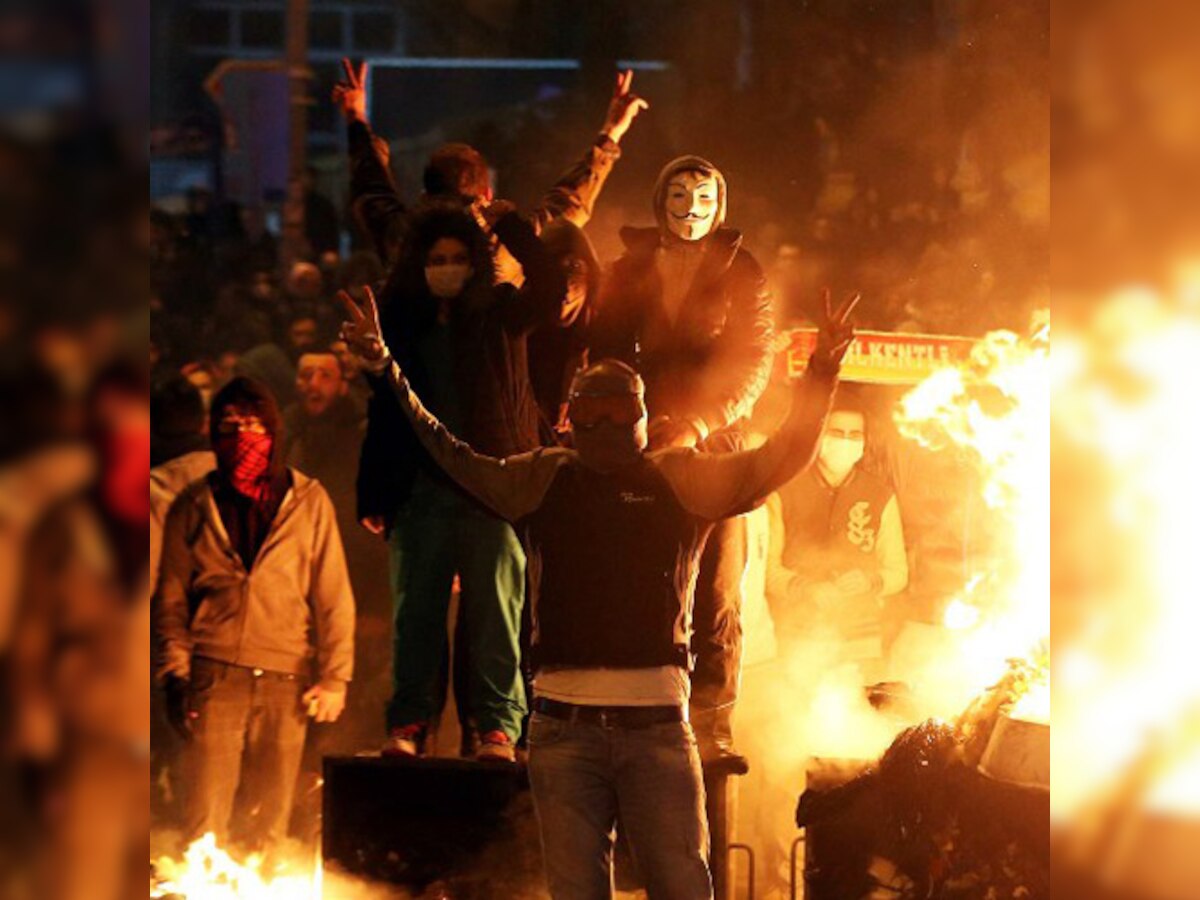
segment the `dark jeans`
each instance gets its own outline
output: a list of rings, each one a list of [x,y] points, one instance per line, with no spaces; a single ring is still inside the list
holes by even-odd
[[[709,848],[703,779],[695,738],[688,723],[678,722],[633,729],[560,720],[535,712],[530,720],[528,768],[540,830],[549,889],[554,900],[609,900],[612,895],[613,834],[618,818],[651,900],[704,900],[713,896],[708,867]]]
[[[237,823],[236,833],[254,846],[274,844],[285,837],[303,752],[308,719],[300,698],[307,686],[300,677],[194,658],[190,683],[192,708],[199,714],[193,724],[194,737],[184,750],[187,797],[185,805],[185,838],[190,841],[212,831],[221,845],[228,844],[236,796],[243,819]]]
[[[702,556],[695,591],[692,650],[696,657],[695,669],[692,676],[691,719],[702,742],[711,737],[728,738],[731,734],[731,716],[740,686],[742,643],[741,612],[744,580],[748,561],[746,521],[742,516],[718,522],[710,534]]]
[[[463,616],[470,673],[456,672],[456,679],[467,682],[472,716],[481,734],[500,729],[516,742],[525,710],[525,691],[519,668],[519,635],[525,583],[525,557],[512,526],[496,518],[471,511],[460,515],[400,515],[391,534],[394,605],[393,695],[387,709],[387,726],[393,728],[415,723],[429,723],[440,711],[439,699],[445,697],[438,681],[445,659],[448,608],[454,576],[459,575],[461,591],[459,616]]]

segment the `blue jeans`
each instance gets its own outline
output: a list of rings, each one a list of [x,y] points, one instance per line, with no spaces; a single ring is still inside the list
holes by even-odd
[[[713,896],[708,867],[709,846],[702,772],[694,735],[688,723],[670,723],[635,729],[571,722],[533,713],[529,735],[529,773],[538,820],[549,887],[553,900],[609,900],[612,895],[612,846],[617,820],[628,839],[634,859],[652,900],[704,900]]]

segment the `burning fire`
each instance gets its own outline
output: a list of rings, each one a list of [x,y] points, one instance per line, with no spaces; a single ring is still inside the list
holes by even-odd
[[[981,497],[988,510],[992,544],[961,593],[945,606],[943,624],[955,637],[943,646],[953,658],[940,660],[926,674],[931,680],[952,681],[959,701],[980,693],[1004,674],[1009,658],[1030,656],[1039,642],[1048,642],[1050,609],[1049,582],[1050,552],[1050,359],[1048,322],[1043,322],[1028,340],[1006,331],[991,333],[978,344],[967,363],[936,372],[903,397],[895,419],[902,435],[932,449],[957,451],[979,473]],[[1049,721],[1048,673],[1046,685],[1035,685],[1023,699],[1016,714],[1041,721]]]
[[[189,900],[302,900],[322,897],[321,872],[319,865],[314,873],[265,875],[261,870],[263,862],[260,856],[252,855],[243,863],[239,863],[226,851],[218,847],[215,836],[209,832],[188,847],[181,862],[164,857],[156,862],[158,880],[149,895],[153,898],[185,898]]]

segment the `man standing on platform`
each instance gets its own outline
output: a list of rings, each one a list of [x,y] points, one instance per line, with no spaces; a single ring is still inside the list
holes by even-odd
[[[465,490],[519,529],[528,559],[535,699],[530,735],[530,773],[551,893],[558,900],[611,896],[612,831],[619,816],[652,897],[711,898],[703,779],[696,739],[688,722],[691,592],[705,538],[715,522],[751,509],[811,461],[836,384],[840,361],[854,334],[847,320],[856,300],[827,311],[807,376],[797,381],[792,411],[782,427],[755,451],[714,454],[683,447],[647,454],[647,414],[641,377],[625,363],[605,359],[578,374],[571,388],[568,413],[575,449],[545,448],[501,459],[481,455],[455,437],[426,410],[384,344],[373,296],[367,290],[364,308],[342,294],[350,318],[342,335],[374,371],[387,375],[403,413],[433,461]]]

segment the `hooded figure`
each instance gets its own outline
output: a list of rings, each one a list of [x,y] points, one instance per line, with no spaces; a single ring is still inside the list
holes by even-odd
[[[709,160],[686,155],[668,163],[658,177],[652,199],[657,227],[621,229],[626,252],[614,265],[589,330],[588,348],[591,359],[616,358],[634,367],[645,379],[649,448],[696,447],[711,451],[740,449],[744,442],[742,423],[767,384],[772,362],[772,312],[763,271],[741,242],[741,233],[724,225],[728,190],[724,176]],[[740,675],[741,585],[746,563],[745,524],[738,518],[719,523],[709,540],[696,585],[692,717],[703,752],[710,757],[730,751],[730,718]]]
[[[738,422],[748,415],[767,382],[772,358],[771,307],[761,267],[741,245],[741,233],[723,225],[727,206],[726,179],[715,166],[700,157],[684,156],[672,161],[661,171],[653,194],[657,228],[624,227],[620,232],[627,251],[616,263],[602,291],[595,319],[589,330],[589,356],[619,358],[636,368],[645,378],[651,422],[651,447],[660,442],[700,444],[717,433],[736,438]]]
[[[210,439],[217,462],[214,493],[230,541],[247,568],[251,567],[290,484],[290,477],[283,464],[282,417],[274,397],[265,385],[245,376],[237,376],[214,397],[210,418]]]
[[[430,206],[413,218],[404,251],[381,294],[381,318],[386,338],[433,406],[492,452],[520,452],[539,445],[538,408],[530,385],[526,339],[535,326],[558,319],[565,295],[564,274],[525,221],[515,214],[506,215],[494,226],[513,254],[526,259],[535,272],[522,288],[492,282],[493,261],[487,238],[472,217],[453,204]],[[409,500],[420,471],[437,482],[442,479],[413,438],[387,392],[374,392],[368,406],[368,427],[360,461],[358,481],[358,518],[378,516],[390,523]],[[465,252],[460,258],[447,257],[442,249],[458,243]]]
[[[422,753],[424,740],[441,709],[438,680],[444,657],[445,613],[455,574],[460,577],[471,673],[455,682],[470,685],[469,712],[482,737],[480,755],[511,759],[525,710],[518,642],[524,595],[524,557],[512,526],[479,510],[433,463],[400,412],[394,393],[379,379],[372,379],[373,392],[358,477],[359,515],[378,517],[392,548],[395,616],[393,694],[388,707],[385,753],[410,756]],[[382,295],[381,325],[388,343],[438,416],[489,452],[506,456],[539,446],[539,415],[529,377],[526,339],[536,326],[560,321],[567,292],[567,274],[523,218],[511,212],[495,222],[494,231],[527,273],[522,287],[494,283],[488,240],[473,218],[458,206],[437,206],[415,217],[401,257]]]
[[[687,181],[698,181],[705,178],[712,179],[714,193],[711,206],[711,215],[696,215],[703,222],[711,219],[711,224],[697,239],[702,238],[721,226],[725,221],[727,206],[727,191],[725,177],[709,160],[693,155],[685,155],[669,162],[661,171],[655,183],[653,202],[656,220],[662,233],[672,231],[670,221],[674,218],[667,210],[668,195],[673,179],[681,175],[700,176]],[[681,202],[683,197],[677,197]]]
[[[281,416],[273,396],[263,384],[238,376],[214,396],[209,427],[218,468],[182,489],[167,512],[154,606],[154,634],[168,720],[186,741],[183,757],[185,841],[211,831],[224,844],[233,825],[244,826],[252,845],[278,846],[286,832],[309,719],[331,723],[341,715],[353,670],[355,611],[336,514],[327,492],[317,481],[284,466]]]

